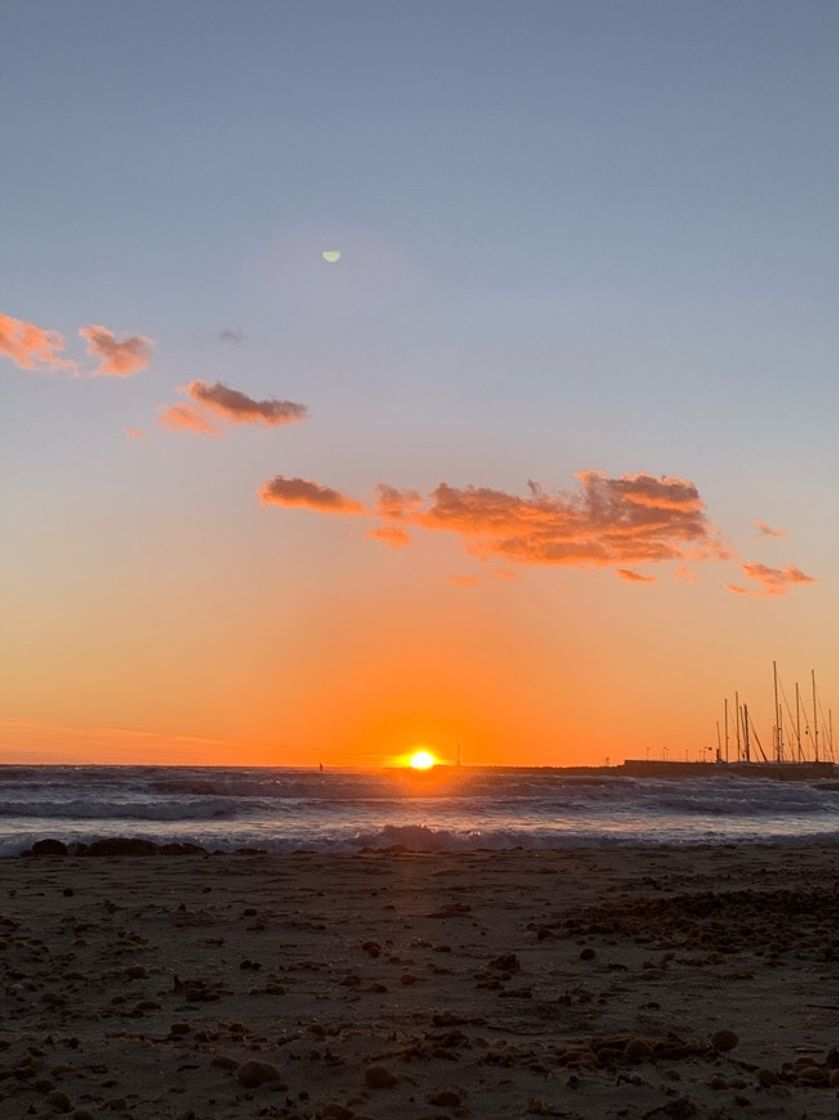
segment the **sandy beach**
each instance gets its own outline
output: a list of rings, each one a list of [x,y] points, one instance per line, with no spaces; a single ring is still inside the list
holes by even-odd
[[[839,979],[837,850],[810,845],[439,854],[409,853],[10,858],[0,861],[2,1014],[0,1025],[0,1118],[56,1115],[143,1120],[272,1117],[329,1120],[458,1117],[834,1117],[837,1111]]]

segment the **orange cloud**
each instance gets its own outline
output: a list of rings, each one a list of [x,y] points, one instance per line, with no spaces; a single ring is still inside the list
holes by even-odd
[[[471,486],[460,489],[441,483],[425,502],[415,491],[402,491],[385,486],[379,488],[378,513],[387,521],[456,534],[473,555],[501,557],[522,564],[621,566],[684,559],[727,558],[718,529],[709,520],[695,485],[685,480],[642,473],[614,478],[592,470],[578,473],[579,487],[575,492],[548,492],[533,481],[526,497],[487,488]]]
[[[159,426],[170,431],[192,431],[200,434],[217,435],[217,430],[211,425],[197,412],[187,404],[176,403],[168,406],[161,406],[158,412],[157,422]]]
[[[210,385],[201,380],[194,380],[184,390],[196,401],[225,419],[237,423],[260,422],[270,426],[280,425],[303,420],[307,415],[307,409],[305,405],[289,401],[272,398],[257,400],[220,382]]]
[[[638,583],[649,584],[653,584],[657,582],[655,577],[643,574],[633,570],[621,568],[617,572],[618,578],[624,581]]]
[[[262,485],[258,493],[263,504],[274,504],[289,507],[305,508],[324,513],[355,515],[365,512],[362,504],[333,489],[302,478],[289,478],[279,475]]]
[[[143,336],[129,336],[120,341],[114,332],[102,325],[92,324],[80,328],[78,333],[87,343],[87,353],[99,359],[100,363],[95,375],[114,376],[130,376],[145,368],[151,359],[151,341]]]
[[[765,536],[773,538],[781,538],[786,535],[784,529],[775,529],[766,522],[760,519],[755,519],[753,523],[757,530],[759,536]]]
[[[126,425],[123,429],[125,435],[133,439],[138,440],[144,439],[145,435],[143,430],[135,427]]]
[[[681,566],[675,569],[674,574],[675,579],[682,582],[695,583],[697,582],[697,576],[689,567]]]
[[[736,594],[763,597],[779,597],[787,594],[791,586],[811,584],[816,582],[814,578],[804,573],[796,567],[791,565],[781,569],[772,568],[764,564],[756,562],[742,563],[742,568],[747,577],[758,584],[758,588],[748,588],[733,584],[727,584],[726,588]]]
[[[479,584],[479,577],[475,576],[450,576],[450,582],[458,586],[474,586]]]
[[[60,357],[60,353],[64,348],[64,337],[57,331],[47,330],[5,314],[0,314],[0,354],[9,358],[20,368],[28,370],[45,370],[53,372],[77,372],[77,364],[71,360]]]
[[[367,539],[378,540],[395,549],[405,547],[410,543],[411,539],[409,534],[403,529],[395,525],[386,525],[366,531],[363,535]]]

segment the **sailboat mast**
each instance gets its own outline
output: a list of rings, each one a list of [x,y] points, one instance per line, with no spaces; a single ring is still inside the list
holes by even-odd
[[[729,759],[729,722],[728,699],[726,696],[724,702],[724,736],[725,762],[728,763]]]
[[[740,722],[741,716],[739,700],[739,692],[735,691],[735,719],[736,741],[736,759],[738,763],[741,761],[741,727]]]
[[[800,691],[798,682],[797,681],[795,686],[796,706],[796,736],[798,759],[799,762],[803,761],[801,738],[800,707]]]
[[[814,759],[818,764],[819,758],[819,735],[818,718],[817,697],[815,675],[815,671],[811,669],[812,692],[814,727]]]
[[[779,764],[782,760],[782,750],[781,735],[780,718],[778,694],[778,682],[777,663],[773,659],[774,701],[774,714],[775,720],[774,733],[775,761]]]
[[[744,759],[747,763],[750,762],[750,740],[749,725],[748,704],[743,704],[743,721],[744,743]]]

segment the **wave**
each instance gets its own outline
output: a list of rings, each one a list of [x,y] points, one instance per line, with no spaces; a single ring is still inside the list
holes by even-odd
[[[230,819],[237,815],[236,808],[225,802],[197,802],[189,804],[183,802],[133,803],[104,802],[81,799],[67,801],[0,801],[0,818],[14,818],[22,820],[38,819],[93,820],[132,820],[165,821]]]

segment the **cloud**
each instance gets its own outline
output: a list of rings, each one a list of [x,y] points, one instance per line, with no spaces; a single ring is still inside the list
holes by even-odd
[[[225,328],[218,332],[218,340],[234,344],[239,344],[243,342],[245,338],[245,332],[240,328]]]
[[[131,426],[126,425],[123,429],[125,435],[135,440],[141,440],[145,438],[145,432],[141,429]]]
[[[757,530],[759,536],[764,536],[774,538],[781,538],[786,536],[785,530],[780,528],[776,529],[771,526],[766,522],[760,519],[755,519],[753,523]]]
[[[469,586],[469,587],[478,585],[480,581],[478,576],[450,576],[450,582],[458,586]]]
[[[386,522],[455,534],[471,554],[533,565],[615,566],[688,559],[723,559],[729,556],[694,484],[683,479],[640,474],[611,477],[597,470],[578,472],[578,488],[572,492],[550,492],[531,481],[526,497],[476,485],[458,489],[442,482],[425,500],[416,492],[380,486],[377,511]]]
[[[363,534],[366,539],[381,541],[391,548],[396,549],[406,547],[411,541],[410,535],[403,529],[395,525],[385,525],[367,531]]]
[[[109,376],[130,376],[145,368],[150,362],[152,345],[149,339],[139,335],[131,336],[119,340],[114,332],[102,325],[90,324],[80,328],[78,333],[87,343],[87,353],[99,359],[100,363],[96,371],[96,375]]]
[[[816,583],[815,578],[804,573],[797,567],[790,565],[781,569],[773,568],[759,562],[748,562],[741,565],[747,578],[756,582],[759,587],[749,588],[734,584],[727,584],[726,588],[734,594],[762,597],[784,597],[792,586]]]
[[[0,354],[9,358],[21,369],[37,371],[66,372],[77,373],[77,362],[59,356],[64,347],[64,337],[57,331],[47,330],[5,314],[0,314]]]
[[[617,572],[618,578],[624,581],[638,583],[649,584],[653,584],[657,582],[655,577],[643,574],[633,570],[621,568]]]
[[[305,405],[275,398],[257,400],[220,382],[210,385],[201,380],[194,380],[184,390],[192,399],[224,419],[236,423],[246,423],[255,422],[273,426],[281,425],[303,420],[307,417],[308,411]]]
[[[687,566],[681,566],[676,568],[673,574],[675,579],[681,582],[685,582],[694,584],[698,582],[698,578],[694,572]]]
[[[363,505],[336,490],[302,478],[289,478],[279,475],[262,485],[258,492],[262,503],[291,507],[304,508],[324,513],[347,515],[356,515],[364,512]]]
[[[170,431],[190,431],[207,435],[218,435],[217,430],[210,424],[201,415],[188,405],[183,403],[177,403],[167,406],[161,406],[158,412],[157,425]]]

